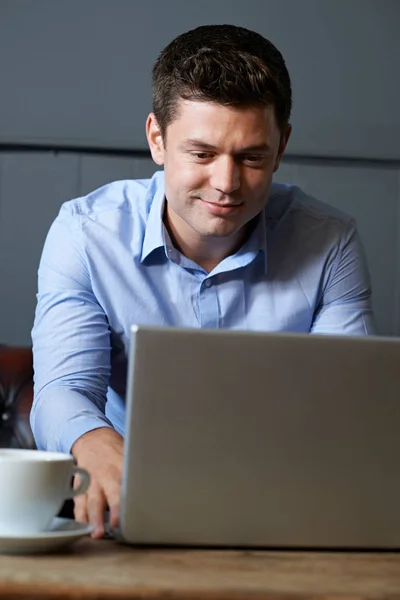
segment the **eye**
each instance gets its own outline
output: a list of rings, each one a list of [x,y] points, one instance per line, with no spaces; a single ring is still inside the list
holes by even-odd
[[[266,158],[262,155],[244,155],[241,159],[249,164],[256,165],[262,164],[265,159]]]
[[[204,161],[210,159],[212,155],[210,153],[204,152],[195,152],[191,154],[199,161]]]

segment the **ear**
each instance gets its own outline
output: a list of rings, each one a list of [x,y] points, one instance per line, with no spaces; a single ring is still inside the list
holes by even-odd
[[[146,134],[148,142],[152,157],[155,163],[160,166],[164,164],[164,145],[161,133],[161,131],[154,113],[150,113],[147,119],[146,124]]]
[[[292,127],[291,124],[288,124],[284,133],[282,136],[279,151],[276,160],[274,168],[274,173],[278,170],[280,163],[282,157],[286,148],[288,142],[292,131]]]

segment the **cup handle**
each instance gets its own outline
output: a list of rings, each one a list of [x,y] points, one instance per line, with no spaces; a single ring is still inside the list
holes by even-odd
[[[75,489],[71,489],[71,493],[70,497],[72,498],[78,495],[82,494],[86,492],[89,486],[90,482],[90,475],[85,469],[75,466],[73,472],[73,476],[79,475],[81,479],[80,485]]]

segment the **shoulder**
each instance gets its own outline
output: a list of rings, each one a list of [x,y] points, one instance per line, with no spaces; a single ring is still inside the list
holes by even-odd
[[[111,213],[122,213],[129,214],[133,216],[144,217],[149,210],[153,200],[159,191],[163,192],[164,181],[163,172],[159,171],[154,174],[152,178],[148,179],[125,180],[115,181],[107,184],[93,191],[86,195],[65,202],[61,207],[59,214],[59,218],[66,218],[81,217],[82,219],[101,220],[103,215]]]
[[[330,232],[341,235],[350,229],[355,227],[355,221],[353,217],[342,211],[306,193],[298,187],[293,185],[277,183],[273,183],[271,189],[266,209],[266,216],[268,227],[274,229],[285,224],[295,228],[300,233],[311,233],[312,231],[325,232]]]

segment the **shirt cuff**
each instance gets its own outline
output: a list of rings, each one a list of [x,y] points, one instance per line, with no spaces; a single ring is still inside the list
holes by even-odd
[[[34,401],[31,414],[31,425],[37,447],[45,450],[69,453],[75,441],[84,434],[94,429],[101,427],[113,428],[111,421],[107,418],[99,407],[88,397],[78,391],[59,387],[50,386],[43,390]]]
[[[102,427],[113,428],[111,422],[105,417],[89,418],[91,417],[77,417],[73,423],[68,423],[65,428],[61,437],[58,441],[58,451],[67,453],[71,453],[72,447],[76,440],[86,433],[88,432]]]

